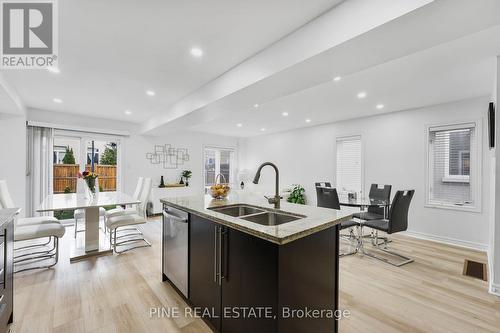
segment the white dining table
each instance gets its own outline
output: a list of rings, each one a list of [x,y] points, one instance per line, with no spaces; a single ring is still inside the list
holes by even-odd
[[[51,194],[45,198],[37,210],[37,212],[44,212],[83,209],[85,210],[85,231],[83,240],[77,237],[71,249],[70,261],[80,260],[87,257],[112,253],[108,238],[99,229],[99,207],[137,204],[141,202],[124,193],[120,192],[100,192],[93,195],[85,193]]]

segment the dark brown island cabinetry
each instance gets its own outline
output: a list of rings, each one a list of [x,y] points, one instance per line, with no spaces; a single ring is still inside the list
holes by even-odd
[[[220,224],[189,212],[188,263],[188,293],[187,300],[195,313],[199,314],[216,331],[222,333],[279,333],[337,332],[337,321],[330,316],[338,307],[338,227],[334,226],[283,245],[279,245]]]

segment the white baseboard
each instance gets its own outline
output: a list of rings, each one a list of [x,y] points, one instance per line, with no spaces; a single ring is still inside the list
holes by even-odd
[[[492,294],[500,297],[500,285],[494,284],[495,283],[490,283],[489,293],[490,292]]]
[[[489,247],[487,251],[488,268],[488,272],[489,292],[493,294],[495,293],[495,289],[493,281],[494,279],[493,275],[492,262],[493,262],[490,249]]]
[[[493,275],[493,268],[492,270],[493,265],[492,264],[493,258],[492,258],[490,249],[489,248],[487,252],[488,258],[488,271],[489,289],[489,293],[500,297],[500,285],[493,283],[495,279]]]
[[[446,237],[434,235],[413,231],[407,231],[402,234],[412,237],[420,239],[433,241],[450,245],[486,252],[489,248],[488,244],[485,244],[467,241]]]

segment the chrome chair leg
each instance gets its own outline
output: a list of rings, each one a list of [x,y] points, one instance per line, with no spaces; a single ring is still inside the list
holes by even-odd
[[[15,263],[18,258],[28,257],[31,256],[35,256],[39,254],[46,254],[50,253],[55,250],[55,243],[54,243],[52,248],[50,249],[46,249],[42,251],[31,252],[14,255],[15,256],[13,258]],[[19,249],[15,249],[14,252],[23,252],[27,249],[23,249],[21,250]],[[51,237],[53,236],[49,237],[49,243],[52,238]],[[18,260],[21,261],[23,260]]]
[[[402,259],[403,261],[399,262],[395,262],[390,260],[387,258],[375,255],[375,254],[365,251],[363,247],[362,252],[363,254],[378,260],[385,262],[394,266],[399,267],[405,265],[414,261],[413,259],[402,255],[396,252],[387,249],[387,243],[389,243],[385,241],[381,244],[385,246],[381,249],[378,236],[378,231],[375,231],[375,233],[374,238],[375,236],[374,246],[376,249]]]
[[[54,246],[52,250],[53,252],[55,248],[55,252],[41,255],[36,255],[32,257],[28,258],[24,258],[19,260],[14,260],[14,267],[19,266],[20,263],[22,263],[21,265],[28,265],[31,263],[43,260],[54,259],[53,263],[48,265],[34,266],[29,266],[25,268],[19,269],[14,269],[14,273],[18,273],[30,270],[39,269],[47,269],[53,267],[58,263],[59,255],[59,241],[58,237],[54,237]],[[24,262],[29,261],[31,262],[24,263]]]
[[[153,245],[143,237],[138,237],[126,239],[119,241],[120,238],[122,238],[140,235],[142,236],[142,232],[129,233],[123,235],[117,236],[118,228],[118,227],[110,230],[110,235],[113,235],[110,238],[110,243],[113,248],[114,252],[120,254],[126,252],[130,250],[139,248],[144,247],[149,247]],[[146,244],[133,246],[122,250],[118,250],[118,246],[121,246],[125,244],[131,243],[135,243],[137,242],[141,242]],[[122,231],[129,230],[139,230],[134,228],[127,228]]]
[[[50,244],[52,239],[50,238],[52,237],[48,237],[48,241],[45,243],[29,245],[17,248],[14,248],[14,251],[20,250],[24,250],[30,248],[42,247],[46,246]]]
[[[355,237],[353,229],[355,227],[351,227],[349,231],[349,236],[348,234],[347,238],[343,237],[339,237],[339,242],[341,239],[349,242],[349,247],[352,246],[352,243],[354,239],[356,242],[355,249],[351,251],[345,252],[341,252],[339,253],[339,257],[342,257],[356,254],[358,251],[359,244],[359,240]]]

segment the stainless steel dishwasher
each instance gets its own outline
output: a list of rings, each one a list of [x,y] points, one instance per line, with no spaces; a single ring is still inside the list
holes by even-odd
[[[163,272],[166,276],[187,299],[188,296],[188,213],[171,207],[164,206],[163,213]]]

